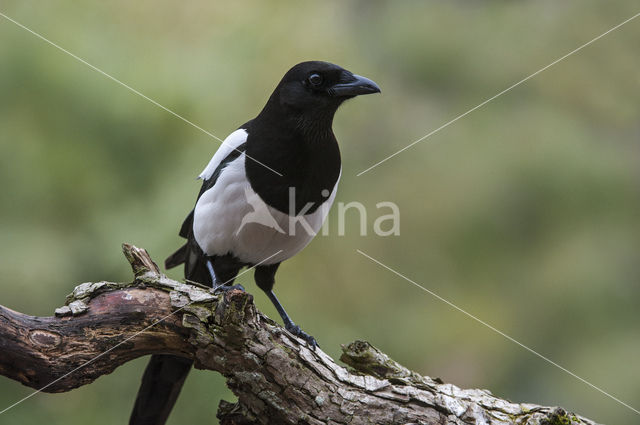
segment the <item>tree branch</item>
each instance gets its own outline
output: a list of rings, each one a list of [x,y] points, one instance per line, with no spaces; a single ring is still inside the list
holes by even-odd
[[[132,283],[97,282],[78,285],[54,317],[33,317],[0,306],[0,373],[25,385],[48,392],[64,392],[89,383],[130,360],[148,354],[169,353],[194,359],[196,368],[218,371],[226,378],[228,387],[239,397],[237,403],[221,402],[217,412],[222,424],[228,425],[280,423],[287,424],[480,424],[595,425],[595,422],[557,408],[515,403],[495,397],[487,390],[465,390],[408,370],[368,343],[360,340],[343,347],[342,360],[350,369],[341,366],[319,349],[314,351],[257,310],[250,294],[234,290],[215,296],[206,287],[176,282],[161,274],[145,250],[125,244],[123,250],[134,271],[135,279]]]

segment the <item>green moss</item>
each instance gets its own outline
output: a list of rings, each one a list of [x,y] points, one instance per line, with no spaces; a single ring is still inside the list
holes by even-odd
[[[549,417],[541,422],[541,425],[571,425],[577,423],[581,422],[573,415],[570,416],[564,409],[560,408],[556,408],[549,416]]]
[[[405,378],[411,375],[410,371],[398,363],[393,360],[366,341],[356,341],[346,346],[342,346],[343,352],[340,358],[342,361],[351,366],[359,372],[372,375],[381,378]]]

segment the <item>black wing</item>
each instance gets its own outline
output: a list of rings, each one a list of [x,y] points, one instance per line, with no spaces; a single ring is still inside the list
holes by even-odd
[[[198,246],[193,237],[193,225],[194,209],[192,209],[183,222],[179,234],[182,237],[188,240],[187,242],[165,260],[165,268],[170,269],[186,262],[189,252],[189,247],[192,245]],[[212,175],[208,179],[204,180],[196,201],[202,196],[202,194],[214,186],[218,179],[223,169],[230,163],[239,157],[246,149],[246,141],[229,153],[220,163]]]

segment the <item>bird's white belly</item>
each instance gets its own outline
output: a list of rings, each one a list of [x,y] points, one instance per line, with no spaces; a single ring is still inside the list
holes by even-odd
[[[274,264],[288,259],[304,248],[321,228],[335,197],[337,183],[328,199],[312,213],[298,217],[292,217],[269,206],[253,191],[245,173],[245,155],[243,154],[226,166],[213,187],[203,193],[195,206],[193,228],[196,241],[207,255],[219,255],[232,254],[241,261],[252,264]]]

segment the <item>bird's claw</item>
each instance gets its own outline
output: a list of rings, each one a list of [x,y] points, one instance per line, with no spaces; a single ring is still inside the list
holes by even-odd
[[[237,284],[230,286],[224,285],[220,285],[216,286],[213,290],[214,293],[222,292],[226,292],[232,290],[239,290],[243,292],[245,292],[245,290],[243,286],[239,284]]]
[[[319,346],[315,338],[311,336],[305,332],[298,326],[294,324],[294,325],[285,327],[287,330],[294,335],[301,338],[305,340],[305,341],[312,350]]]

